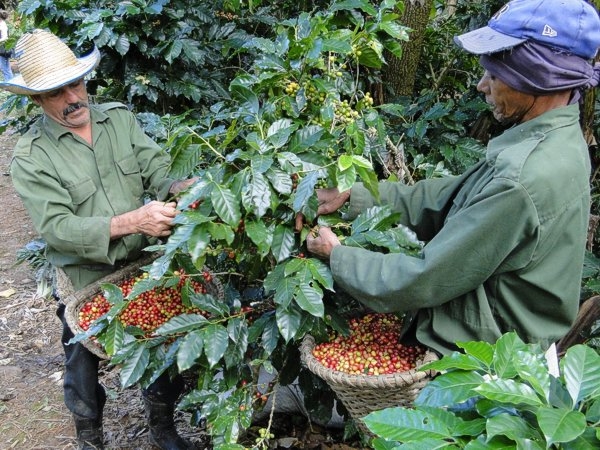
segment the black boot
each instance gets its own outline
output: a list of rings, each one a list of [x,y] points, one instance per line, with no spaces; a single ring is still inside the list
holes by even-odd
[[[143,396],[145,409],[148,423],[150,430],[151,441],[162,450],[196,450],[195,445],[179,436],[175,427],[174,420],[174,403],[166,403],[156,400],[149,396]]]
[[[79,450],[104,450],[103,437],[103,433],[101,419],[90,419],[77,416],[74,416],[78,446]]]

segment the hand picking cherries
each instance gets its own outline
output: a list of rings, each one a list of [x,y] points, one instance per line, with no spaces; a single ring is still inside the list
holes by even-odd
[[[417,359],[425,354],[426,348],[419,346],[412,346],[401,344],[399,339],[402,320],[393,314],[372,313],[360,318],[354,318],[349,321],[350,331],[349,336],[333,335],[329,342],[318,344],[313,348],[313,356],[327,368],[349,374],[360,375],[382,375],[408,371],[415,368]]]
[[[185,313],[195,313],[207,316],[207,313],[196,308],[184,306],[181,297],[181,289],[186,279],[190,279],[191,286],[196,293],[206,293],[206,286],[204,282],[209,283],[212,279],[212,275],[208,271],[203,274],[203,281],[197,281],[188,276],[182,271],[175,271],[174,275],[181,278],[175,287],[157,288],[147,291],[132,299],[118,317],[124,326],[135,326],[149,333],[166,322],[173,317]],[[111,305],[102,294],[98,294],[82,306],[79,312],[79,325],[84,331],[88,330],[92,323],[110,310]],[[147,272],[141,275],[124,280],[117,286],[121,289],[124,299],[131,292],[136,282],[148,277]]]

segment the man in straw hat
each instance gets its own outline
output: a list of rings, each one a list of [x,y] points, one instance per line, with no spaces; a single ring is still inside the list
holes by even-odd
[[[43,115],[19,140],[15,147],[11,167],[13,182],[38,231],[47,243],[46,254],[50,263],[63,269],[70,279],[74,289],[78,290],[114,271],[125,262],[137,259],[151,238],[168,237],[177,213],[175,201],[162,201],[188,187],[194,180],[175,180],[168,177],[170,157],[142,131],[133,115],[121,104],[90,105],[84,79],[100,62],[100,54],[97,49],[79,58],[56,36],[44,30],[35,30],[19,38],[15,48],[20,74],[0,84],[2,88],[17,94],[28,95],[43,111]],[[63,323],[63,346],[66,357],[64,384],[65,403],[74,417],[80,449],[103,449],[102,413],[106,398],[105,390],[98,382],[99,359],[79,343],[67,344],[73,336],[64,317],[65,305],[60,303],[57,312]],[[172,380],[165,374],[142,392],[152,438],[159,448],[169,450],[196,448],[177,434],[173,421],[174,403],[184,388],[180,376]],[[144,194],[149,192],[158,199],[144,203]]]
[[[380,184],[381,201],[401,213],[401,222],[414,230],[425,245],[421,255],[387,254],[342,245],[331,229],[322,226],[316,236],[307,236],[307,250],[329,261],[335,282],[374,311],[406,312],[404,339],[413,338],[444,355],[457,349],[456,342],[475,340],[494,342],[505,332],[516,331],[524,340],[548,346],[566,334],[577,315],[590,205],[590,165],[588,149],[579,124],[579,91],[598,85],[599,69],[591,64],[600,44],[600,21],[596,10],[583,0],[514,0],[505,5],[484,27],[454,38],[458,46],[478,56],[485,71],[478,85],[494,115],[507,129],[488,143],[485,158],[461,176],[424,180],[410,186],[389,182]],[[350,191],[324,190],[319,192],[319,214],[331,213],[349,201],[349,218],[377,203],[362,185],[357,184]]]

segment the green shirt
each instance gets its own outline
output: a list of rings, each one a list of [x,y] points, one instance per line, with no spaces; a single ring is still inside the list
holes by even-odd
[[[170,157],[144,133],[131,112],[123,104],[109,103],[91,107],[93,146],[89,145],[79,137],[47,116],[43,116],[17,141],[11,164],[11,173],[14,185],[32,219],[34,225],[47,245],[47,259],[57,267],[63,267],[75,289],[79,289],[115,270],[114,264],[137,258],[149,241],[138,233],[110,241],[110,218],[143,206],[145,198],[165,199],[173,179],[168,177]]]
[[[335,281],[357,299],[374,310],[404,312],[415,319],[417,340],[444,354],[456,350],[455,342],[475,340],[494,342],[503,333],[514,330],[527,342],[538,342],[546,346],[562,337],[572,324],[578,310],[581,278],[590,206],[590,165],[587,147],[580,130],[578,105],[573,105],[548,112],[530,121],[513,127],[489,142],[485,159],[460,176],[420,181],[413,186],[391,183],[381,183],[381,202],[402,213],[402,222],[412,228],[426,244],[420,257],[397,254],[385,254],[340,245],[333,249],[330,262]],[[351,192],[350,217],[375,203],[362,185],[356,185]]]

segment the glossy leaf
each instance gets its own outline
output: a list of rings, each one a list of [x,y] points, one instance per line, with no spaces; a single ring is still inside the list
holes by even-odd
[[[586,428],[586,417],[582,412],[565,409],[542,407],[537,411],[536,416],[540,427],[546,439],[548,445],[565,442],[569,442],[574,440],[578,437],[583,434]]]
[[[122,388],[126,388],[134,385],[141,379],[150,361],[150,354],[148,349],[145,345],[141,344],[135,350],[124,362],[121,367],[120,378]]]
[[[180,371],[184,371],[190,369],[195,363],[201,355],[204,347],[203,333],[199,331],[192,331],[182,338],[177,355],[177,365]]]

